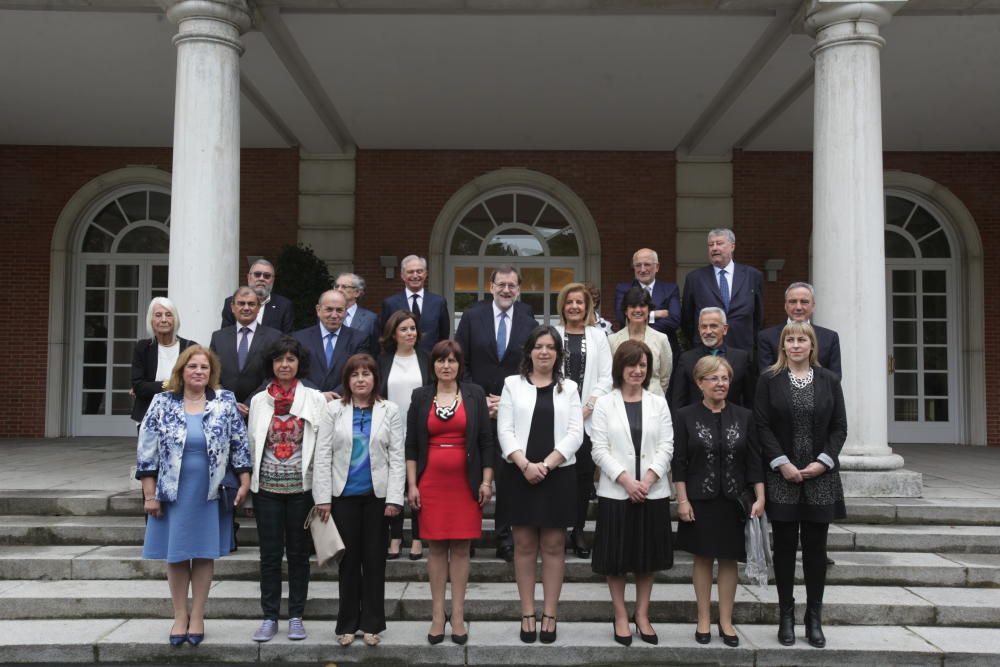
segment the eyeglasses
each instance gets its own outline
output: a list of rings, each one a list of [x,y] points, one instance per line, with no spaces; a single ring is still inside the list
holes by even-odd
[[[707,382],[711,384],[729,384],[731,380],[726,376],[709,376],[703,378],[702,381]]]
[[[270,279],[273,277],[273,273],[269,272],[261,271],[253,271],[252,273],[253,277],[261,279]]]
[[[515,290],[519,289],[519,284],[511,283],[500,283],[494,282],[493,285],[499,290],[515,291]]]
[[[358,289],[356,285],[346,284],[339,284],[339,283],[334,285],[335,290],[336,289]]]

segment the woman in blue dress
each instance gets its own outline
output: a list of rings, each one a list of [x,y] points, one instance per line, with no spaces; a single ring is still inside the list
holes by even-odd
[[[245,427],[232,392],[214,389],[219,386],[220,364],[213,352],[195,344],[180,354],[164,392],[155,396],[140,426],[136,475],[142,482],[145,512],[148,518],[143,550],[143,558],[167,561],[167,576],[174,608],[174,622],[168,639],[174,647],[187,642],[197,646],[204,638],[204,612],[214,569],[214,560],[231,552],[234,546],[232,512],[248,495],[252,468]],[[239,476],[239,485],[232,500],[233,507],[221,508],[220,489],[228,467]],[[189,589],[192,604],[188,608]]]

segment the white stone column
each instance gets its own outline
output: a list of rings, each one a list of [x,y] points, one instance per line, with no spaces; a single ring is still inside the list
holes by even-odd
[[[245,0],[170,0],[166,16],[179,27],[173,41],[177,48],[169,275],[169,296],[177,305],[182,322],[181,335],[207,345],[212,331],[219,327],[221,307],[238,272],[239,243],[240,145],[240,102],[239,59],[244,51],[239,36],[251,26],[251,17]]]
[[[815,36],[813,220],[813,281],[816,288],[817,322],[838,331],[842,342],[843,385],[848,417],[848,438],[840,458],[845,488],[849,495],[920,495],[919,476],[914,486],[914,472],[882,473],[902,468],[903,458],[893,453],[887,442],[887,402],[886,303],[880,65],[880,50],[885,42],[878,32],[903,2],[842,2],[811,0],[806,10],[806,26]]]

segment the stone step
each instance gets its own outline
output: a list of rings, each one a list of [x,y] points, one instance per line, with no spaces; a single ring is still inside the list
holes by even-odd
[[[881,586],[828,586],[825,592],[824,623],[836,625],[943,625],[1000,627],[995,611],[1000,605],[1000,589],[979,589]],[[0,620],[95,618],[172,618],[172,606],[165,580],[67,580],[59,581],[0,581]],[[516,588],[512,583],[470,583],[466,598],[466,618],[475,621],[504,621],[517,618],[520,612]],[[560,596],[559,619],[566,621],[604,621],[613,615],[608,589],[604,583],[566,583]],[[260,619],[259,584],[253,581],[214,581],[207,616],[224,619]],[[427,582],[387,582],[384,612],[390,620],[431,620],[431,592]],[[686,623],[697,616],[693,585],[661,583],[654,586],[650,617],[665,623]],[[737,623],[777,624],[776,592],[773,587],[740,586],[737,591],[733,617]],[[312,620],[335,619],[338,607],[338,587],[335,581],[312,581],[306,615]],[[805,589],[799,586],[794,594],[799,601],[798,618],[804,613]],[[634,598],[633,586],[628,587],[627,598]]]
[[[887,586],[978,587],[1000,587],[1000,554],[953,554],[874,552],[829,552],[836,564],[827,571],[828,584]],[[144,579],[165,577],[165,564],[161,561],[142,560],[139,546],[111,546],[74,545],[70,546],[0,546],[0,580],[43,579]],[[216,578],[231,580],[257,580],[260,555],[255,547],[241,547],[237,552],[217,561],[215,565]],[[480,582],[513,582],[513,566],[486,553],[480,553],[473,559],[470,580]],[[402,558],[387,562],[387,581],[427,581],[426,560],[414,561]],[[590,562],[567,554],[565,580],[569,582],[603,582],[603,577],[592,572]],[[672,569],[657,574],[657,580],[668,583],[689,583],[691,575],[691,556],[679,551]],[[336,579],[336,569],[314,567],[312,578],[320,581]],[[801,563],[797,575],[801,581]]]
[[[1000,553],[1000,526],[943,526],[838,524],[830,527],[828,549],[840,551],[880,551],[958,553]],[[142,545],[145,530],[144,518],[140,516],[58,516],[10,515],[0,517],[0,545]],[[255,519],[241,516],[238,536],[241,545],[254,546],[259,545]],[[483,536],[475,545],[484,549],[495,548],[494,520],[483,519]],[[592,540],[595,523],[591,521],[585,527],[588,540]],[[404,519],[404,537],[409,541],[410,519]],[[672,526],[676,533],[676,521]]]
[[[269,643],[257,644],[248,639],[258,623],[254,620],[211,620],[206,626],[206,640],[199,646],[170,647],[165,640],[171,623],[162,619],[101,619],[85,620],[0,621],[0,663],[82,663],[111,662],[150,665],[185,662],[244,664],[295,664],[354,663],[416,665],[549,665],[612,664],[647,665],[679,664],[694,665],[823,665],[835,664],[936,666],[994,664],[1000,648],[1000,630],[989,628],[945,628],[929,626],[828,626],[826,650],[811,649],[801,638],[792,648],[778,645],[773,625],[737,625],[741,646],[729,649],[715,635],[709,645],[698,645],[693,639],[694,624],[653,624],[661,640],[658,646],[645,645],[636,637],[631,648],[614,644],[610,623],[560,622],[557,641],[550,645],[520,643],[515,622],[468,622],[469,645],[459,647],[449,641],[433,647],[426,643],[427,622],[417,621],[390,622],[379,647],[367,647],[359,640],[347,648],[336,646],[332,622],[306,622],[310,638],[293,643],[280,634]]]

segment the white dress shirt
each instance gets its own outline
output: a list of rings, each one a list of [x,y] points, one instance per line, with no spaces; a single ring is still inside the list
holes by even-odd
[[[509,343],[510,335],[512,328],[513,305],[506,311],[501,310],[494,301],[492,304],[493,313],[494,335],[494,340],[497,336],[499,331],[500,316],[502,312],[506,314],[506,326],[507,338],[506,342]]]
[[[422,316],[423,313],[424,289],[422,289],[417,292],[412,292],[407,287],[404,291],[407,303],[407,308],[412,311],[413,305],[413,296],[417,295],[417,305],[420,310]]]
[[[247,342],[248,350],[252,343],[256,329],[259,324],[259,319],[246,325],[242,325],[237,320],[236,327],[236,349],[238,354],[240,344],[243,336],[242,329],[245,326],[251,331],[247,335]]]
[[[733,276],[735,265],[734,261],[730,260],[729,264],[724,267],[713,266],[716,285],[717,287],[719,284],[719,277],[720,271],[725,270],[727,275],[725,276],[729,290],[730,297],[732,296],[733,286]]]

